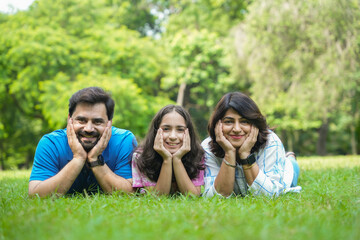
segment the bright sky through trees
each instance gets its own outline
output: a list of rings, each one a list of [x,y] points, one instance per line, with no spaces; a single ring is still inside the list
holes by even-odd
[[[17,10],[25,10],[35,1],[33,0],[1,0],[0,3],[0,12],[7,13],[12,13],[16,11]]]

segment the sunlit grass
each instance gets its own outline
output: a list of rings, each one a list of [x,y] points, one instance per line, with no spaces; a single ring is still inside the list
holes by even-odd
[[[203,198],[171,197],[112,195],[97,194],[92,196],[84,196],[80,195],[72,197],[38,199],[40,198],[29,199],[27,195],[28,180],[30,171],[18,171],[0,172],[0,239],[138,239],[360,239],[360,161],[358,157],[351,156],[347,157],[325,157],[298,158],[302,172],[298,183],[304,188],[300,194],[287,194],[277,198],[259,197],[252,197],[224,199],[218,198],[207,199]]]

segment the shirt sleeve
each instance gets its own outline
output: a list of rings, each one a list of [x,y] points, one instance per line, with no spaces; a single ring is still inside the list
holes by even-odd
[[[133,186],[135,188],[139,188],[152,186],[156,186],[156,184],[155,182],[151,182],[143,173],[141,173],[137,166],[137,162],[140,154],[136,152],[136,153],[133,154],[132,163],[132,168]]]
[[[128,133],[120,143],[118,144],[117,149],[118,152],[117,159],[114,171],[114,173],[126,179],[128,179],[132,178],[131,161],[132,156],[133,152],[137,145],[136,139],[134,135],[129,131],[128,132]]]
[[[198,173],[197,177],[193,179],[192,180],[192,184],[193,182],[194,186],[200,186],[204,185],[204,170],[200,170]],[[203,157],[201,163],[204,164],[205,158],[206,157]]]
[[[204,185],[205,189],[202,196],[208,197],[212,197],[216,195],[222,197],[224,197],[216,191],[214,184],[216,178],[220,170],[221,165],[221,161],[211,152],[209,147],[208,144],[208,139],[207,139],[203,141],[202,145],[205,151],[205,164]],[[227,197],[230,197],[234,194],[231,194],[231,195]]]
[[[260,151],[257,157],[257,162],[259,166],[259,171],[258,175],[254,181],[249,188],[249,192],[255,195],[266,195],[271,196],[275,195],[277,196],[286,190],[286,185],[284,181],[285,157],[285,151],[282,143],[278,137],[274,134],[270,134],[269,137],[268,143],[262,151]]]
[[[37,180],[43,181],[52,177],[56,175],[60,170],[60,169],[57,157],[58,153],[57,154],[56,148],[54,144],[48,136],[44,136],[39,142],[35,153],[33,166],[30,178],[30,181]]]

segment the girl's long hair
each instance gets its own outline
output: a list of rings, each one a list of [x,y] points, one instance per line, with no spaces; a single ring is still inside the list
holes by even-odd
[[[211,140],[209,144],[212,152],[215,156],[223,158],[225,154],[224,150],[221,147],[216,141],[215,129],[216,123],[224,117],[226,112],[230,109],[234,109],[242,117],[248,120],[251,124],[256,126],[259,130],[257,141],[251,151],[252,152],[257,152],[260,148],[264,147],[267,140],[267,136],[269,133],[269,128],[267,124],[266,119],[261,113],[258,107],[254,101],[246,95],[242,93],[238,92],[232,92],[225,94],[217,104],[208,124],[208,132],[211,138]]]
[[[143,143],[136,151],[140,155],[137,162],[137,165],[140,171],[149,178],[152,182],[157,182],[160,172],[163,161],[162,157],[154,150],[154,143],[157,132],[160,126],[162,120],[165,115],[171,112],[175,111],[183,117],[185,121],[186,125],[188,129],[191,142],[191,150],[182,157],[182,162],[190,179],[193,179],[197,177],[199,171],[205,169],[201,161],[204,155],[204,151],[201,146],[200,142],[195,129],[192,123],[191,118],[189,114],[185,109],[180,106],[174,105],[167,105],[158,112],[153,119],[149,128],[149,130]],[[173,174],[173,181],[175,179]]]

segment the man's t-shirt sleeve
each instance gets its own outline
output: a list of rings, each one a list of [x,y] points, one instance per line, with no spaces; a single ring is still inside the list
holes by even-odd
[[[52,142],[48,136],[44,136],[39,142],[35,153],[34,161],[32,170],[30,178],[30,181],[34,180],[38,180],[43,181],[55,175],[59,172],[59,168],[57,158],[56,149],[53,142]]]
[[[118,142],[117,148],[118,154],[115,168],[114,173],[126,179],[128,179],[132,178],[131,160],[133,152],[137,145],[137,142],[135,136],[129,131],[127,131],[126,135],[123,140],[119,143]]]

